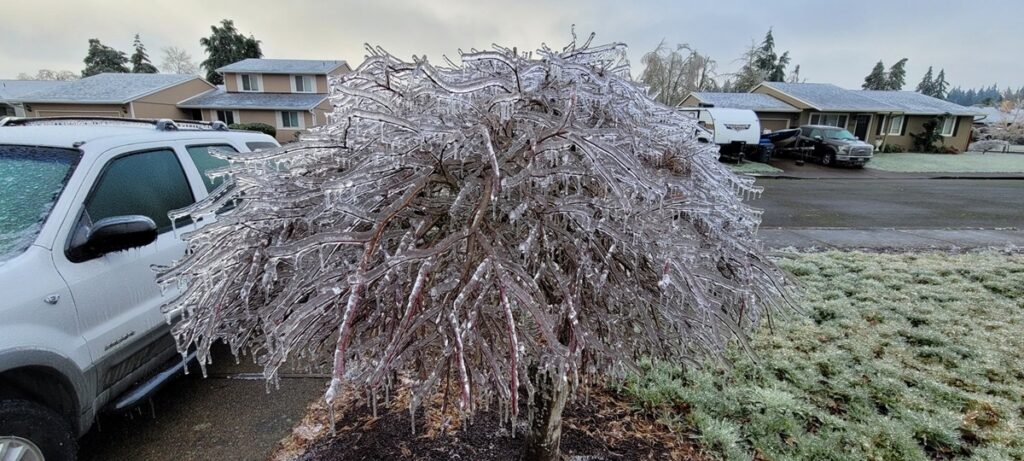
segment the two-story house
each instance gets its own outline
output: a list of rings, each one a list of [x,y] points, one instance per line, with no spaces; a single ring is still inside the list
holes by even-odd
[[[326,114],[332,110],[328,97],[328,77],[346,73],[352,70],[344,60],[247,59],[216,69],[224,78],[224,84],[215,89],[178,103],[180,109],[193,111],[192,118],[210,121],[222,121],[228,124],[241,123],[263,123],[276,127],[277,139],[282,142],[293,141],[299,132],[326,122]]]

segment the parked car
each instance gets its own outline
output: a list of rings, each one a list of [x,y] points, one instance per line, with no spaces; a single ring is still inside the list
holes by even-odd
[[[182,256],[186,245],[178,236],[204,223],[185,220],[172,221],[167,213],[203,199],[224,181],[207,177],[203,172],[228,164],[224,159],[210,154],[212,150],[243,152],[279,145],[272,137],[260,133],[231,131],[221,122],[212,123],[79,118],[6,120],[0,123],[0,257],[0,431],[0,451],[20,460],[63,460],[76,458],[76,439],[90,429],[99,411],[127,409],[145,400],[185,365],[177,351],[161,306],[173,292],[161,295],[152,266],[168,264]]]
[[[801,149],[814,159],[826,166],[834,166],[839,164],[855,166],[861,169],[873,156],[874,147],[869,144],[858,139],[846,129],[832,126],[816,125],[800,126],[800,134],[795,144],[797,149]]]

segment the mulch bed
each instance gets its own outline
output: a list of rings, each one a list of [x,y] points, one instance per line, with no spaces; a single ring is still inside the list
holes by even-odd
[[[521,412],[518,427],[519,433],[515,438],[511,437],[508,423],[501,424],[497,410],[478,411],[472,420],[458,421],[440,414],[435,407],[416,411],[417,432],[413,435],[407,401],[400,397],[388,408],[380,408],[377,419],[366,405],[349,402],[347,411],[335,424],[336,434],[332,436],[326,409],[320,404],[314,404],[306,418],[270,459],[277,460],[319,461],[324,460],[412,460],[421,461],[444,460],[516,460],[519,456],[525,423],[525,411]],[[563,428],[561,447],[564,459],[593,461],[604,460],[700,460],[707,459],[688,435],[672,431],[651,416],[634,409],[611,391],[600,389],[591,392],[587,402],[581,397],[569,401],[563,414]]]

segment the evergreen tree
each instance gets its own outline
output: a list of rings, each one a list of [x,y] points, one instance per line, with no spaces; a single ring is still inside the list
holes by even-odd
[[[146,51],[144,46],[141,41],[139,34],[136,34],[134,38],[133,46],[135,50],[130,59],[132,66],[132,73],[156,73],[159,71],[151,62]]]
[[[908,60],[907,58],[903,58],[891,67],[888,72],[886,89],[891,90],[902,90],[905,85],[906,72],[905,67]]]
[[[933,80],[933,69],[930,65],[921,82],[918,85],[916,91],[922,94],[930,96],[934,96],[935,84]]]
[[[932,96],[941,99],[946,99],[949,83],[945,78],[944,69],[940,69],[933,83],[933,92]]]
[[[869,75],[865,77],[862,89],[867,90],[883,90],[887,88],[888,78],[885,71],[885,67],[882,61],[878,61]]]
[[[85,68],[82,72],[82,78],[87,77],[101,73],[130,73],[130,69],[126,66],[128,59],[124,53],[113,48],[102,44],[98,39],[93,38],[88,41],[89,47],[87,55],[83,61],[85,64]]]
[[[754,59],[754,66],[764,77],[764,81],[780,82],[785,81],[785,70],[789,63],[790,59],[788,51],[779,56],[775,50],[775,43],[772,29],[769,29]]]
[[[238,32],[231,19],[222,19],[220,28],[215,25],[211,26],[211,36],[200,38],[200,44],[205,47],[208,58],[201,63],[201,67],[206,70],[206,79],[210,82],[216,84],[224,83],[222,76],[216,72],[216,69],[247,58],[259,58],[263,56],[260,46],[260,42],[251,35],[247,37]]]
[[[748,91],[758,84],[764,81],[781,82],[786,81],[786,69],[791,61],[788,50],[780,56],[775,52],[775,42],[771,28],[759,46],[752,44],[743,57],[746,62],[737,74],[734,84],[734,90],[740,92]]]

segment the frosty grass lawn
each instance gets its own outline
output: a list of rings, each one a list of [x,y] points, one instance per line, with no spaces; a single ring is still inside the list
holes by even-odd
[[[711,452],[725,459],[890,459],[909,460],[959,458],[988,459],[1024,459],[1024,255],[980,254],[956,255],[932,254],[881,255],[857,253],[824,253],[820,254],[785,254],[779,264],[798,279],[802,313],[774,317],[774,334],[765,322],[751,344],[760,366],[736,348],[728,353],[735,361],[735,367],[709,365],[699,372],[661,364],[623,386],[627,394],[674,426],[697,432],[698,442]]]
[[[866,166],[870,168],[894,172],[947,172],[970,173],[1024,173],[1024,155],[1018,154],[989,153],[985,154],[977,153],[967,153],[956,155],[940,154],[901,153],[903,154],[877,154]]]
[[[743,161],[742,163],[734,164],[728,164],[728,166],[734,173],[749,174],[769,174],[782,172],[783,170],[773,167],[767,164],[750,161]]]

